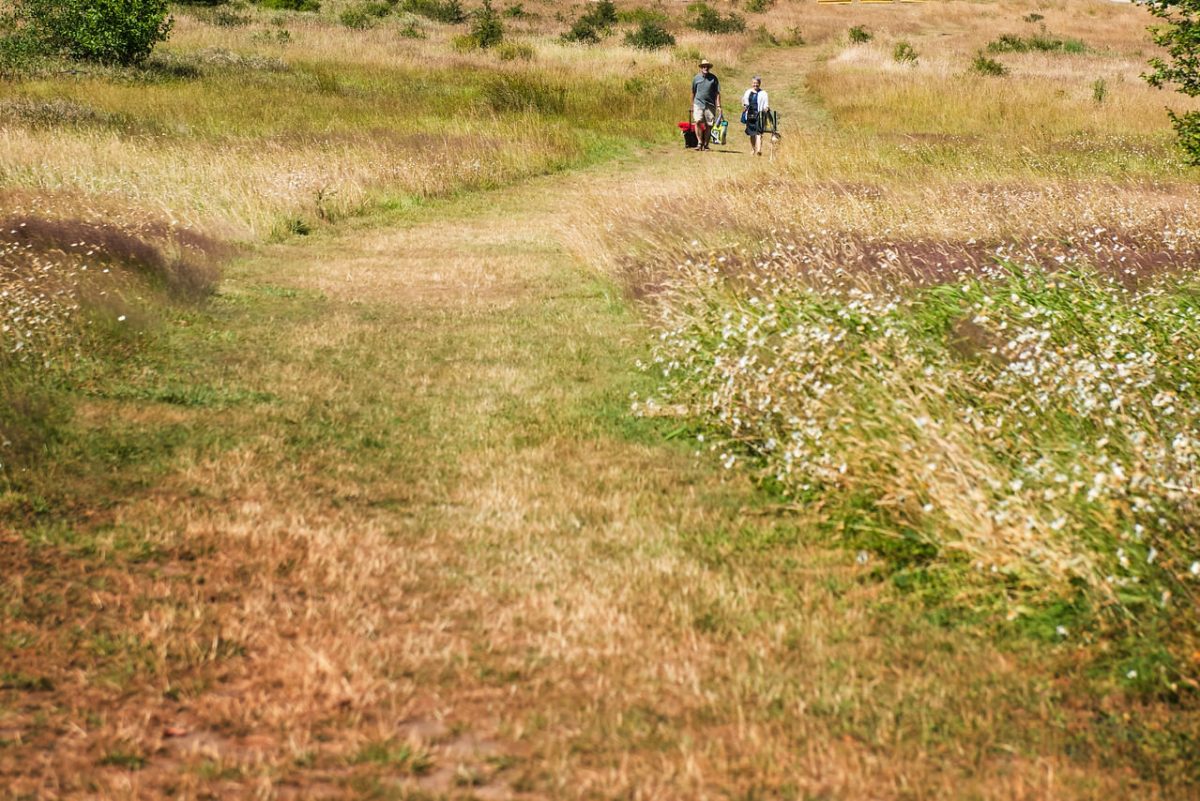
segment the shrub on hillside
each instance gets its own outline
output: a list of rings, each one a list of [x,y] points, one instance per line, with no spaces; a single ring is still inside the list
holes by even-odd
[[[873,34],[866,28],[860,25],[855,25],[850,28],[848,32],[849,41],[854,44],[861,44],[869,42],[874,38]]]
[[[377,21],[390,13],[393,6],[384,0],[370,0],[369,2],[361,3],[343,10],[340,16],[341,22],[347,27],[354,29],[366,29],[374,26]]]
[[[1200,97],[1200,0],[1147,0],[1146,5],[1151,13],[1168,22],[1167,26],[1151,29],[1155,43],[1166,49],[1166,57],[1156,57],[1149,60],[1153,71],[1143,77],[1156,89],[1173,84],[1177,91],[1189,97]],[[1200,112],[1190,111],[1180,114],[1168,111],[1182,148],[1191,165],[1200,166]]]
[[[774,6],[776,0],[746,0],[744,7],[748,13],[762,13],[768,10]]]
[[[167,38],[172,26],[167,0],[15,0],[11,14],[11,37],[22,42],[26,49],[64,55],[75,59],[108,64],[131,65],[145,60],[156,45]]]
[[[607,32],[597,28],[584,18],[578,18],[572,25],[570,29],[561,36],[562,40],[570,43],[590,45],[598,44]]]
[[[745,19],[732,12],[726,16],[721,15],[716,9],[701,1],[690,4],[687,8],[689,26],[702,32],[713,34],[739,33],[745,31]]]
[[[638,49],[649,50],[656,50],[668,47],[673,47],[676,43],[675,37],[659,24],[652,22],[644,22],[634,31],[626,33],[624,40],[625,44]]]
[[[596,44],[603,38],[611,34],[613,27],[619,22],[615,6],[611,0],[601,0],[577,19],[562,37],[564,41],[582,44]]]
[[[1008,71],[1006,67],[1001,63],[989,57],[985,53],[981,52],[976,54],[971,65],[971,71],[981,75],[988,76],[998,77],[1006,75]]]
[[[434,21],[449,24],[459,24],[466,21],[467,15],[459,0],[404,0],[402,7],[403,11],[425,17]]]
[[[305,12],[316,12],[320,10],[321,6],[320,0],[255,0],[258,4],[266,8],[278,10],[285,10]]]
[[[918,54],[911,44],[906,41],[899,41],[895,46],[893,53],[894,60],[899,63],[916,65],[918,59]]]
[[[1086,52],[1086,46],[1082,41],[1074,39],[1057,39],[1043,32],[1027,37],[1023,37],[1012,34],[1004,34],[988,44],[987,50],[994,53],[1011,52],[1023,53],[1028,52],[1063,52],[1076,54]]]
[[[499,13],[495,11],[491,4],[491,0],[484,0],[483,5],[472,14],[472,21],[469,36],[478,48],[487,49],[498,46],[503,42],[504,36],[503,27]]]

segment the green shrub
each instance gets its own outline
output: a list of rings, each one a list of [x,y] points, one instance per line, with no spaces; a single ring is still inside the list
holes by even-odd
[[[1002,63],[990,58],[982,52],[978,52],[972,62],[971,70],[978,74],[988,76],[1002,76],[1006,75],[1008,71]]]
[[[1108,90],[1106,82],[1102,77],[1093,82],[1092,86],[1093,100],[1098,104],[1102,104],[1106,99]]]
[[[521,3],[516,3],[506,7],[502,13],[504,17],[512,19],[526,19],[534,16],[526,11]]]
[[[569,30],[562,35],[562,40],[570,43],[590,45],[598,44],[607,32],[596,28],[593,24],[584,18],[580,18],[575,21]]]
[[[366,29],[374,26],[377,20],[387,16],[392,10],[393,4],[383,0],[370,0],[345,9],[340,15],[341,22],[347,27],[355,29]]]
[[[687,8],[689,26],[702,32],[713,34],[739,33],[745,31],[745,23],[744,18],[732,12],[727,16],[723,16],[715,9],[703,1],[690,4]]]
[[[12,13],[13,36],[23,41],[28,49],[65,55],[71,58],[107,64],[131,65],[145,61],[157,43],[166,40],[172,27],[167,0],[15,0]]]
[[[1024,37],[1006,33],[987,45],[988,52],[998,53],[1003,52],[1065,52],[1075,54],[1086,52],[1086,46],[1082,41],[1074,39],[1063,40],[1052,37],[1043,32],[1029,37]]]
[[[862,25],[857,25],[850,28],[848,32],[849,41],[854,44],[860,44],[870,42],[874,37],[872,33]]]
[[[602,39],[611,34],[613,27],[619,22],[617,12],[612,0],[601,0],[578,18],[567,32],[563,34],[562,39],[568,42],[583,44],[596,44]]]
[[[490,0],[484,0],[483,5],[473,13],[470,34],[480,48],[486,49],[498,46],[503,42],[504,35],[502,22],[499,15],[493,8]]]
[[[780,44],[786,46],[800,46],[806,44],[801,30],[797,25],[788,29],[787,33],[783,37],[779,39]]]
[[[893,53],[893,57],[896,62],[915,65],[918,60],[918,54],[909,42],[905,41],[899,41],[895,46]]]
[[[651,51],[674,46],[676,42],[675,37],[659,24],[652,22],[644,22],[634,31],[626,33],[624,40],[626,45],[639,49]]]
[[[399,37],[410,39],[422,39],[427,38],[425,32],[413,22],[409,22],[398,30]]]
[[[776,0],[746,0],[744,7],[747,12],[752,13],[762,13],[768,10],[774,6]]]
[[[467,15],[459,0],[404,0],[402,10],[439,22],[449,24],[459,24],[466,21]]]
[[[780,46],[781,42],[765,25],[760,25],[754,32],[754,37],[757,44],[768,47],[775,47]]]
[[[343,10],[339,18],[343,25],[349,28],[361,30],[373,27],[377,18],[370,14],[361,6],[354,6]]]
[[[285,10],[305,12],[315,12],[319,11],[321,7],[320,0],[257,0],[258,4],[266,8],[278,10]]]
[[[614,3],[610,0],[602,0],[592,6],[583,16],[598,27],[605,28],[613,28],[618,22],[618,14]]]

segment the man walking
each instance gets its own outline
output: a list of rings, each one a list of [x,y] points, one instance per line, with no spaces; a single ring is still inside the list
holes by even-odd
[[[697,128],[698,138],[697,150],[709,150],[711,130],[721,111],[721,103],[719,79],[711,71],[712,63],[704,58],[699,64],[699,72],[692,80],[692,119]]]

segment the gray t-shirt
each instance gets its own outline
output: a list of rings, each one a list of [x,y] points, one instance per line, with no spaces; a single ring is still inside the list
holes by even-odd
[[[700,73],[695,76],[692,83],[693,95],[695,104],[702,104],[708,107],[715,107],[720,90],[719,81],[716,75],[711,73],[706,74]]]

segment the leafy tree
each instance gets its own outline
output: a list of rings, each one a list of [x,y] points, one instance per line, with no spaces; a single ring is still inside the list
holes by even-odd
[[[111,64],[129,65],[141,62],[149,55],[156,44],[167,39],[172,26],[167,0],[14,0],[10,23],[15,29],[15,36],[23,39],[44,52],[59,53],[75,59]]]
[[[1151,13],[1167,22],[1164,26],[1150,29],[1155,42],[1167,50],[1166,58],[1156,57],[1149,60],[1153,71],[1144,76],[1151,85],[1160,88],[1173,84],[1180,93],[1190,97],[1200,96],[1200,0],[1145,0],[1145,5]],[[1192,111],[1181,114],[1168,111],[1187,159],[1192,165],[1200,166],[1200,112]]]

